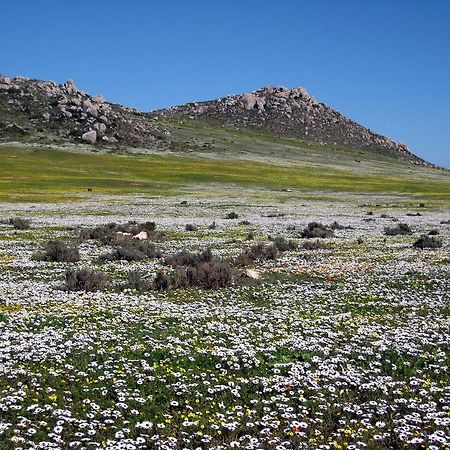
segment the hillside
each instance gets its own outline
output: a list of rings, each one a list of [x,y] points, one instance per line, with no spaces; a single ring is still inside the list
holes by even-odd
[[[337,146],[383,154],[421,164],[426,162],[410,152],[406,145],[398,143],[387,137],[375,133],[344,116],[334,109],[318,101],[303,88],[266,87],[251,93],[229,96],[206,102],[187,104],[153,112],[150,117],[173,119],[188,119],[220,126],[237,130],[252,130],[276,136],[291,137],[326,146]]]
[[[150,151],[193,152],[210,156],[223,156],[232,157],[234,150],[237,155],[248,151],[247,147],[237,147],[230,138],[228,145],[218,144],[217,135],[220,130],[229,131],[228,136],[256,136],[256,140],[277,142],[281,139],[299,149],[317,148],[326,158],[337,149],[358,154],[371,154],[375,157],[386,157],[415,164],[428,165],[425,161],[412,154],[404,144],[399,144],[387,137],[379,135],[347,118],[335,110],[311,97],[304,88],[267,87],[248,94],[230,96],[200,103],[192,103],[147,113],[106,101],[102,95],[91,95],[79,90],[71,80],[59,85],[51,81],[32,80],[21,77],[11,78],[0,75],[0,140],[4,142],[21,142],[62,145],[67,143],[93,146],[97,149],[111,149],[116,152],[137,151],[146,152]],[[266,148],[263,152],[263,157],[284,157],[279,153],[274,154]],[[298,151],[298,158],[302,158],[302,152]],[[256,157],[259,151],[250,152]],[[292,160],[292,153],[286,156]]]

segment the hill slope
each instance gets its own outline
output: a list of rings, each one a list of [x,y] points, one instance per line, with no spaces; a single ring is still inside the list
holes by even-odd
[[[387,137],[377,134],[349,119],[337,111],[312,97],[302,88],[267,87],[251,93],[240,95],[233,95],[215,100],[198,103],[191,103],[153,112],[150,117],[174,119],[187,118],[237,130],[244,129],[258,130],[273,135],[298,138],[303,140],[320,144],[338,146],[361,150],[367,150],[419,163],[425,162],[411,153],[404,144],[400,144]]]
[[[228,130],[238,136],[256,133],[259,141],[266,139],[294,139],[293,146],[300,150],[312,146],[330,153],[336,148],[373,154],[375,158],[384,157],[416,164],[427,165],[425,161],[412,154],[405,145],[397,143],[389,138],[379,135],[347,118],[327,105],[318,102],[302,88],[267,87],[248,94],[230,96],[200,103],[191,103],[162,110],[146,113],[108,102],[100,95],[93,96],[79,90],[71,80],[59,85],[55,83],[17,77],[12,79],[0,75],[0,140],[4,142],[20,141],[47,144],[81,143],[120,152],[128,151],[132,148],[144,151],[196,152],[210,156],[215,152],[220,156],[247,151],[247,147],[238,149],[231,140],[217,146],[218,139],[211,143],[210,137],[217,138],[217,130]],[[272,158],[273,152],[264,152],[262,156]],[[276,157],[286,156],[277,152]],[[299,151],[297,155],[301,160],[302,155]]]
[[[145,146],[158,145],[160,132],[151,121],[136,110],[107,102],[101,95],[93,96],[78,90],[72,80],[60,85],[50,81],[31,80],[21,77],[11,79],[0,75],[0,136],[1,140],[19,139],[31,141],[58,142],[65,141],[95,144],[133,146],[141,145]]]

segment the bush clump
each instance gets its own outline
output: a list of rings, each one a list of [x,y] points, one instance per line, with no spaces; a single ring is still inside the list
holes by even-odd
[[[110,253],[103,255],[100,259],[111,261],[119,260],[132,261],[138,261],[149,258],[152,259],[163,257],[161,251],[151,242],[144,240],[139,240],[135,239],[133,240],[127,241],[117,247]]]
[[[312,222],[307,225],[307,227],[302,231],[301,236],[303,238],[327,238],[334,237],[334,232],[321,223]]]
[[[303,243],[302,248],[306,250],[314,250],[323,249],[324,247],[324,243],[319,240],[318,239],[314,241],[307,241]]]
[[[408,235],[412,234],[412,231],[409,225],[405,223],[399,223],[397,226],[393,227],[385,227],[384,232],[387,235],[391,236],[404,235]]]
[[[129,272],[127,278],[127,283],[125,287],[131,289],[133,289],[139,291],[145,291],[150,289],[151,285],[151,284],[147,279],[143,278],[143,276],[141,272],[137,270],[134,270]]]
[[[423,235],[417,239],[413,244],[413,247],[416,248],[422,249],[429,248],[433,249],[442,247],[442,241],[439,239],[433,236],[427,235]]]
[[[258,243],[241,253],[235,260],[235,264],[241,266],[251,265],[256,261],[271,260],[275,260],[278,255],[278,249],[274,244],[270,245],[265,245],[262,243]]]
[[[211,249],[208,248],[200,252],[192,253],[184,250],[165,259],[165,263],[176,269],[169,275],[162,272],[158,272],[153,284],[155,290],[162,291],[168,289],[178,289],[196,287],[203,289],[217,289],[231,285],[233,280],[233,272],[231,267],[227,262],[212,255]]]
[[[192,253],[184,250],[166,258],[165,260],[165,264],[173,267],[188,266],[195,266],[205,262],[210,262],[213,258],[212,252],[210,248],[204,250],[196,253]]]
[[[16,217],[9,219],[9,224],[13,226],[14,229],[21,230],[26,230],[31,228],[31,221],[28,219]]]
[[[437,229],[431,229],[428,233],[428,235],[433,236],[439,235],[439,230]]]
[[[84,291],[89,292],[103,290],[109,285],[110,281],[107,275],[101,272],[99,272],[86,268],[81,269],[70,269],[66,271],[64,289],[68,291]]]
[[[195,266],[177,268],[169,279],[169,286],[176,289],[183,288],[196,287],[209,290],[215,290],[232,285],[233,276],[231,267],[224,261],[218,259],[214,259],[207,262],[202,262]]]
[[[112,245],[121,243],[131,239],[136,235],[143,231],[147,233],[149,239],[158,239],[161,237],[160,233],[156,232],[156,226],[155,222],[149,222],[139,223],[135,221],[130,221],[124,224],[118,224],[113,222],[105,225],[98,226],[93,228],[83,229],[80,233],[80,239],[85,240],[95,239],[100,241],[103,243]]]
[[[294,240],[288,240],[284,237],[282,236],[278,236],[273,239],[273,243],[274,245],[280,252],[291,251],[296,249],[298,245],[297,244]]]
[[[69,246],[66,242],[57,240],[50,240],[44,247],[43,251],[37,253],[33,255],[33,259],[40,261],[55,262],[76,262],[80,260],[80,255],[77,247]]]
[[[197,226],[194,224],[186,224],[185,229],[185,231],[197,231]]]
[[[238,219],[239,217],[239,216],[236,212],[232,211],[233,212],[229,212],[225,217],[227,219]]]

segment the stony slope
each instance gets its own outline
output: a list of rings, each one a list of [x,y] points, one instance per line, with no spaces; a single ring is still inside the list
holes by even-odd
[[[421,164],[425,162],[411,153],[406,145],[398,143],[387,137],[377,134],[353,121],[308,94],[304,88],[267,87],[251,93],[229,96],[211,101],[187,104],[153,112],[150,116],[171,119],[177,119],[188,118],[236,129],[250,128],[277,135],[293,137],[325,145],[335,145],[362,150],[368,150],[397,157]]]
[[[74,83],[70,80],[60,85],[50,81],[31,80],[23,77],[11,78],[0,75],[0,137],[5,140],[19,138],[34,140],[40,139],[45,141],[55,139],[94,144],[137,146],[158,145],[161,131],[149,120],[136,110],[107,102],[101,95],[92,96],[77,89]]]
[[[410,152],[407,147],[384,136],[379,135],[347,118],[332,108],[316,100],[302,88],[287,89],[282,87],[269,87],[241,95],[235,95],[200,103],[192,103],[167,109],[146,113],[108,102],[100,95],[93,96],[79,90],[71,80],[59,85],[51,81],[30,80],[22,77],[10,78],[0,75],[0,141],[18,140],[43,143],[56,142],[84,143],[98,147],[104,146],[122,150],[134,147],[152,149],[182,149],[196,146],[194,137],[184,135],[182,142],[177,135],[172,133],[166,119],[179,123],[185,119],[237,130],[249,129],[276,136],[290,137],[325,146],[337,146],[385,155],[419,164],[428,164]]]

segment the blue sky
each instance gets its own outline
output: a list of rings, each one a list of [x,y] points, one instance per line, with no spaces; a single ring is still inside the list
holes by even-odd
[[[314,96],[369,128],[405,143],[417,154],[433,162],[450,168],[450,0],[184,0],[94,0],[0,0],[0,72],[12,76],[19,75],[62,82],[73,78],[79,88],[93,94],[101,92],[108,100],[148,110],[191,101],[206,100],[230,94],[250,91],[266,85],[303,86]]]

